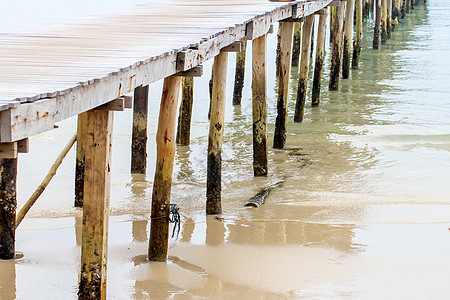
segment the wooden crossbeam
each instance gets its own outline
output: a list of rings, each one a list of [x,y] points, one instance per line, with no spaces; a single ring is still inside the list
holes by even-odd
[[[130,96],[124,96],[116,99],[100,106],[94,109],[96,110],[111,111],[123,111],[128,108],[132,108],[132,97]]]
[[[196,67],[195,67],[188,70],[179,72],[174,75],[174,76],[178,76],[187,77],[185,76],[194,77],[201,77],[203,74],[203,66],[201,65]]]

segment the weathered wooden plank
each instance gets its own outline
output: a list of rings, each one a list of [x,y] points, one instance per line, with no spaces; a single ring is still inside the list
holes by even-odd
[[[221,172],[222,158],[221,154],[222,150],[222,143],[224,124],[226,89],[227,65],[227,60],[228,56],[226,52],[222,52],[214,58],[213,78],[212,95],[208,149],[207,168],[207,189],[206,212],[208,214],[219,214],[222,212],[221,201]]]
[[[268,154],[267,131],[267,120],[266,85],[266,36],[262,36],[252,41],[252,81],[253,133],[253,170],[255,176],[267,176],[268,172]]]
[[[341,63],[342,45],[343,25],[344,21],[345,5],[338,7],[333,26],[333,43],[331,64],[330,69],[330,73],[329,90],[338,90],[339,84],[339,79]]]
[[[351,56],[352,38],[353,34],[354,16],[354,12],[355,0],[348,0],[347,3],[345,15],[344,41],[343,49],[342,68],[342,77],[346,80],[349,76],[350,70]]]
[[[176,76],[172,76],[165,79],[164,82],[156,139],[157,147],[157,158],[154,183],[153,188],[151,218],[151,225],[149,245],[149,261],[167,261],[168,242],[169,222],[167,217],[169,213],[170,203],[170,198],[175,150],[175,134],[176,118],[181,82],[181,77]]]
[[[280,62],[279,81],[277,99],[277,113],[273,145],[274,148],[282,149],[286,142],[287,111],[287,104],[289,93],[289,84],[291,69],[293,34],[294,23],[288,22],[280,22],[280,34],[281,38],[280,43]]]
[[[131,173],[145,174],[147,165],[147,144],[148,106],[149,85],[145,86],[140,86],[134,89],[133,120],[131,150]]]
[[[240,52],[236,54],[235,78],[234,84],[233,97],[233,105],[239,105],[241,104],[242,96],[242,92],[244,85],[245,68],[246,48],[247,41],[245,37],[241,40],[243,44],[243,46]]]
[[[190,145],[190,134],[192,113],[193,103],[193,99],[194,77],[184,77],[182,80],[182,99],[179,111],[178,118],[177,134],[176,139],[176,143],[182,145]]]
[[[70,22],[54,28],[47,26],[25,32],[12,34],[0,37],[0,80],[3,84],[0,88],[0,99],[9,100],[17,99],[17,103],[34,102],[32,107],[25,104],[15,107],[10,103],[0,104],[0,109],[8,109],[7,113],[0,113],[1,135],[1,142],[12,142],[52,129],[55,122],[63,120],[104,104],[133,91],[137,86],[146,85],[181,71],[189,70],[216,56],[221,49],[250,34],[251,40],[267,33],[273,23],[290,17],[300,17],[316,12],[329,4],[332,0],[321,0],[290,3],[272,3],[268,1],[259,0],[243,3],[237,0],[216,2],[212,1],[202,1],[201,5],[195,2],[175,0],[168,4],[148,5],[115,15]],[[177,68],[177,54],[186,51],[186,62]],[[21,60],[10,54],[12,50]],[[191,45],[195,45],[196,49],[190,49]],[[251,27],[251,34],[247,31]],[[177,50],[165,52],[171,49]]]
[[[80,299],[106,299],[106,275],[108,236],[108,228],[110,197],[110,182],[112,134],[113,126],[113,111],[89,110],[86,116],[86,137],[85,170],[82,238],[81,261],[81,269],[78,295]]]
[[[311,41],[313,24],[315,16],[314,15],[310,15],[305,18],[304,24],[303,22],[302,41],[301,58],[299,70],[299,76],[296,103],[294,117],[294,122],[299,123],[303,121],[304,111],[305,102],[306,98],[307,82],[309,70],[311,53]]]
[[[0,259],[13,259],[15,255],[15,222],[17,202],[16,198],[17,188],[17,158],[2,158],[0,162]]]
[[[18,153],[18,149],[17,142],[13,142],[9,143],[0,143],[0,159],[4,158],[5,159],[13,159],[17,158]]]

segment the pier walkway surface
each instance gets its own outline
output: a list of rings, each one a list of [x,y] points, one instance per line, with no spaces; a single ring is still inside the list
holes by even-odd
[[[291,17],[301,17],[311,14],[329,4],[331,0],[301,1],[291,4],[271,2],[264,0],[236,1],[208,1],[177,0],[153,2],[147,5],[140,5],[115,14],[87,17],[56,25],[43,26],[0,35],[0,104],[1,142],[14,142],[53,129],[55,123],[108,102],[133,91],[135,87],[151,83],[181,71],[190,69],[217,55],[221,49],[247,36],[252,39],[265,34],[272,23]],[[184,61],[179,61],[180,55],[186,56]]]

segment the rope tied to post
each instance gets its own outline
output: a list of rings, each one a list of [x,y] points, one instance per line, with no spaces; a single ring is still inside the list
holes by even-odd
[[[177,204],[170,204],[170,207],[169,212],[167,216],[167,219],[169,223],[174,223],[174,225],[172,233],[172,239],[175,235],[175,231],[177,232],[176,235],[176,239],[178,239],[179,233],[180,231],[181,217],[178,211],[178,207]]]
[[[179,209],[177,204],[170,204],[168,215],[156,217],[151,217],[152,220],[163,219],[165,218],[169,223],[173,223],[174,225],[171,238],[175,237],[175,231],[176,233],[176,239],[178,239],[179,233],[180,231],[181,217],[178,210]]]

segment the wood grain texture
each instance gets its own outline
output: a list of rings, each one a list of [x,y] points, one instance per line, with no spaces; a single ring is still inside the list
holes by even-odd
[[[81,260],[81,267],[79,289],[78,295],[80,299],[106,299],[106,275],[108,236],[109,210],[110,202],[110,188],[111,156],[113,121],[113,116],[114,112],[97,110],[87,111],[86,126],[85,178],[84,187],[83,218]]]
[[[175,152],[175,131],[177,110],[182,78],[178,76],[172,76],[165,79],[162,93],[156,141],[157,147],[157,158],[155,176],[152,195],[151,224],[149,246],[149,261],[166,261],[167,257],[169,224],[167,217],[169,210],[173,168]]]
[[[267,33],[273,23],[291,17],[301,17],[313,13],[329,4],[332,0],[310,0],[285,3],[276,3],[264,0],[240,1],[236,0],[212,1],[177,0],[170,1],[158,0],[115,13],[89,17],[0,35],[0,100],[0,119],[1,129],[0,142],[12,142],[53,129],[55,123],[99,106],[131,92],[138,86],[143,86],[185,70],[198,66],[217,55],[221,49],[249,35],[252,40]],[[185,52],[186,59],[181,65],[177,62],[179,52]],[[251,33],[246,31],[252,27]]]

